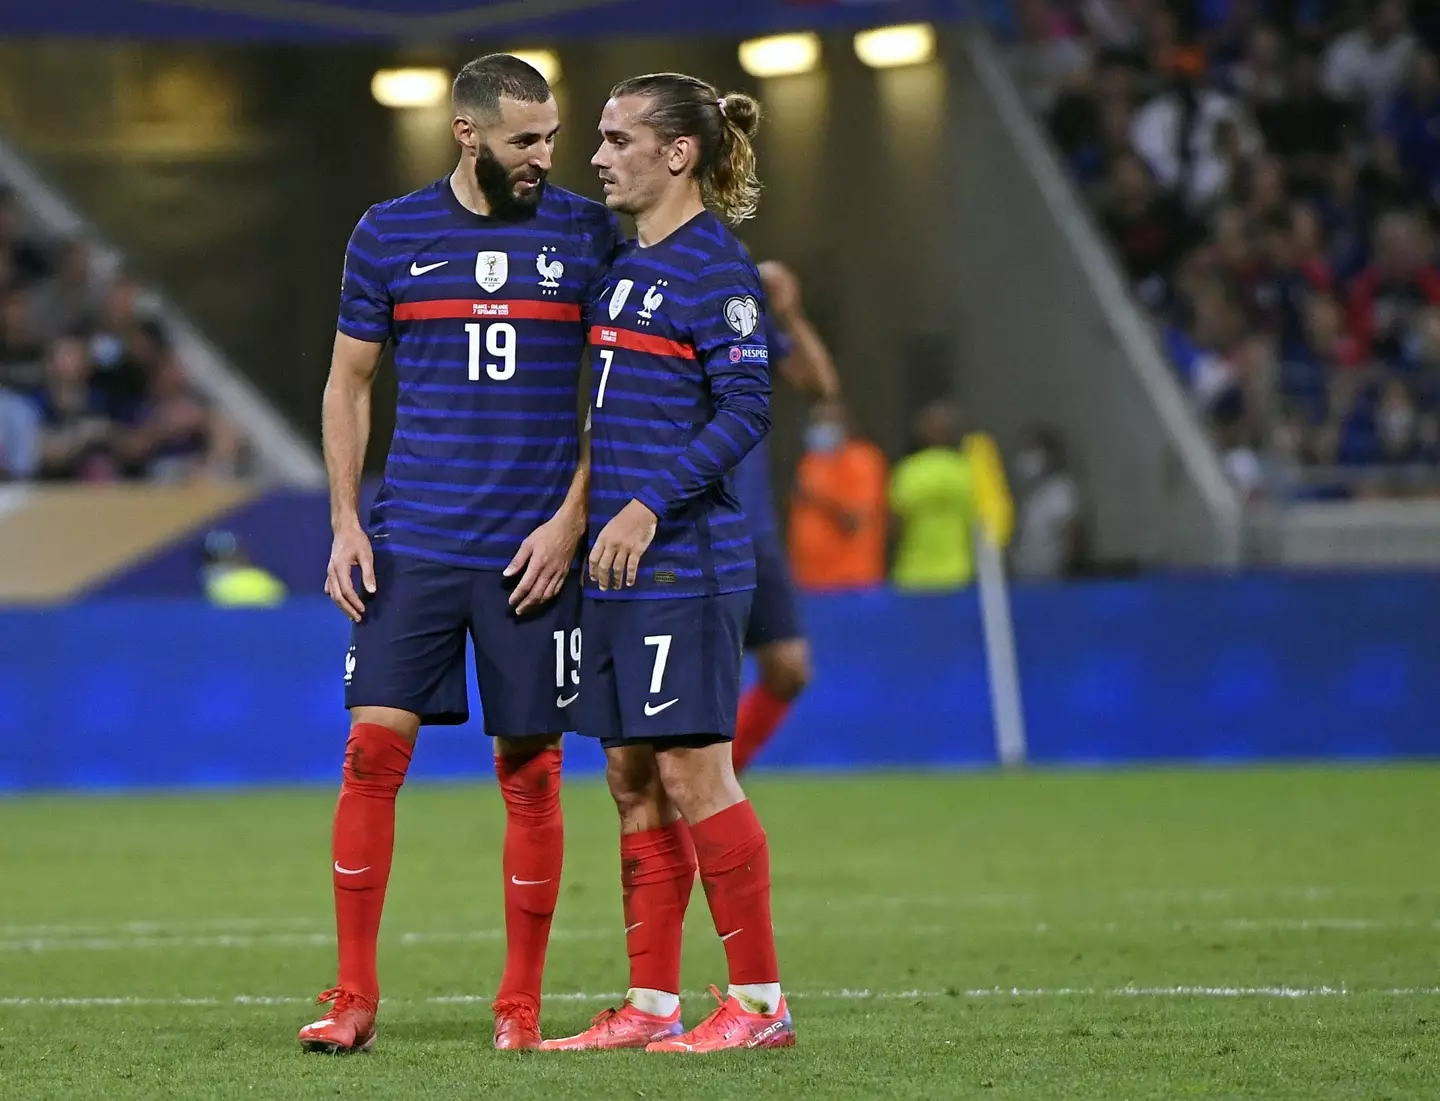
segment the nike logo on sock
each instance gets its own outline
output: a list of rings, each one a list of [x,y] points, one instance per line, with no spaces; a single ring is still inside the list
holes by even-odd
[[[513,875],[511,875],[511,884],[523,887],[541,885],[551,882],[551,879],[545,879],[533,881],[522,880]]]
[[[742,927],[720,937],[722,943],[727,941],[743,931],[743,927]]]
[[[634,930],[640,927],[645,922],[641,921],[625,927],[624,931],[627,935]]]
[[[370,870],[371,866],[366,866],[359,869],[350,869],[343,867],[337,860],[334,864],[334,872],[344,875],[359,875],[366,871]]]

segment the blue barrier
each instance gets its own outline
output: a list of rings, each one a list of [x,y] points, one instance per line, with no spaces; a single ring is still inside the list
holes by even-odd
[[[1296,759],[1440,755],[1440,575],[1406,576],[1177,578],[1018,589],[1014,612],[1032,759],[1042,763]],[[275,611],[219,611],[195,601],[97,601],[57,610],[0,612],[0,790],[335,781],[345,729],[341,682],[348,627],[324,598],[304,598]],[[878,592],[809,599],[804,610],[816,652],[817,679],[762,762],[792,767],[979,766],[994,762],[989,699],[978,611],[972,594],[925,598]],[[477,720],[468,727],[427,729],[415,759],[419,778],[488,774],[490,752]],[[593,742],[570,739],[571,768],[594,772],[602,760]]]

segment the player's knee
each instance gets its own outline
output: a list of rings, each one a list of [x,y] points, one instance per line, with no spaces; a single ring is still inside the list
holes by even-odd
[[[359,794],[380,797],[392,797],[402,786],[407,773],[413,749],[413,738],[406,738],[402,732],[374,723],[357,722],[352,727],[348,738],[342,770],[343,789]]]
[[[762,656],[760,665],[761,681],[767,691],[778,699],[788,702],[797,698],[807,687],[812,677],[811,655],[808,644],[800,640],[776,644]]]
[[[653,752],[649,752],[647,747],[627,747],[626,749],[608,751],[606,775],[608,787],[622,819],[627,821],[640,816],[659,816],[664,798],[664,791]]]
[[[562,758],[558,740],[548,737],[496,740],[495,770],[501,793],[512,821],[533,821],[537,824],[559,814]]]

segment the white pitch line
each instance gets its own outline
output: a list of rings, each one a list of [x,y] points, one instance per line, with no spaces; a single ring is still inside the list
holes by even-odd
[[[852,1001],[889,1000],[912,1001],[923,1000],[1058,999],[1093,997],[1116,999],[1325,999],[1366,997],[1440,997],[1440,987],[1354,989],[1346,987],[1250,986],[1174,986],[989,988],[912,990],[833,989],[786,991],[789,999]],[[63,997],[0,997],[0,1008],[108,1008],[270,1006],[315,1004],[311,998],[288,996],[241,995],[230,998]],[[494,995],[440,995],[423,999],[383,999],[386,1005],[449,1005],[490,1004]],[[617,991],[604,993],[574,992],[546,993],[543,998],[549,1002],[619,1002],[625,995]],[[684,996],[693,1000],[705,997],[700,991],[687,991]]]

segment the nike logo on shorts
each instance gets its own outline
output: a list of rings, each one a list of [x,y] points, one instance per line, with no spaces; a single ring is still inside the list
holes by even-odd
[[[644,707],[644,712],[647,717],[652,717],[666,710],[680,701],[676,698],[659,705],[653,705],[647,702]]]

